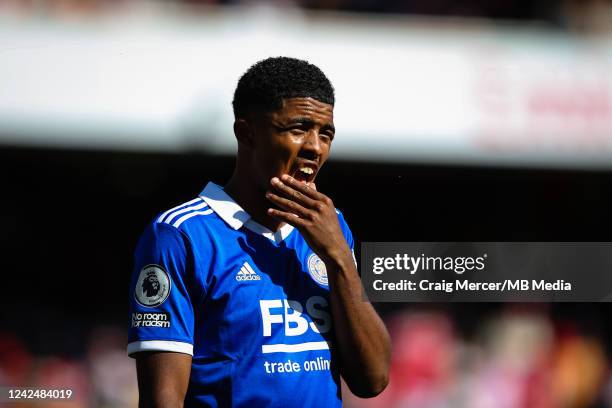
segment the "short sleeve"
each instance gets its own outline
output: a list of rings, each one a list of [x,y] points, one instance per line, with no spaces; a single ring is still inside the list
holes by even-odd
[[[130,285],[130,300],[128,342],[128,356],[142,351],[171,351],[193,355],[194,311],[189,289],[193,281],[193,258],[189,239],[181,231],[167,224],[153,222],[145,231],[141,237],[134,256],[134,268]]]

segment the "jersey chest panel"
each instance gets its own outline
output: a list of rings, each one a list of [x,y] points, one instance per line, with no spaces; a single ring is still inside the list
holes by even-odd
[[[276,345],[293,345],[287,350],[300,349],[300,344],[311,343],[331,342],[332,326],[328,286],[319,283],[321,268],[317,272],[312,262],[313,252],[296,231],[279,244],[243,228],[231,235],[213,241],[215,257],[206,265],[202,265],[201,273],[207,273],[208,285],[207,294],[195,310],[196,320],[194,357],[203,356],[211,357],[210,352],[222,354],[229,358],[256,359],[265,354],[278,354]],[[204,345],[199,350],[198,343]]]

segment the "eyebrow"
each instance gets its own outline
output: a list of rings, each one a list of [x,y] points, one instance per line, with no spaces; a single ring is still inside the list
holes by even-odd
[[[314,125],[315,123],[313,120],[307,117],[296,117],[294,118],[290,118],[288,122],[290,124],[297,123],[301,123],[307,125]],[[321,126],[322,131],[323,130],[330,130],[335,133],[335,126],[332,124],[328,123]]]

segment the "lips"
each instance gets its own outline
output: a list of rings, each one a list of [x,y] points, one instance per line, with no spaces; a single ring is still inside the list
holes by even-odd
[[[318,165],[316,162],[306,161],[299,161],[293,166],[292,173],[292,177],[301,182],[308,183],[312,182],[316,176],[318,169]]]

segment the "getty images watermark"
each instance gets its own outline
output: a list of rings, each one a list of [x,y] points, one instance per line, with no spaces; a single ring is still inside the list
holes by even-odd
[[[361,270],[362,280],[369,300],[379,302],[504,301],[538,301],[603,302],[612,301],[612,242],[440,242],[398,242],[392,243],[370,242],[361,244]]]

